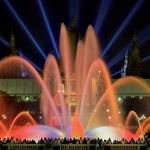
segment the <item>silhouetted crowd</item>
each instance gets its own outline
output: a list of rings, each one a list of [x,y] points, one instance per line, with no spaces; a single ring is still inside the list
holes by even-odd
[[[125,139],[124,138],[120,140],[116,140],[112,141],[110,138],[107,140],[103,140],[99,138],[95,139],[96,138],[69,138],[71,139],[63,138],[54,138],[56,139],[48,138],[41,138],[41,139],[37,141],[33,140],[29,140],[25,139],[24,140],[18,139],[14,139],[13,137],[9,138],[5,138],[1,139],[0,137],[0,144],[97,144],[101,146],[105,145],[106,144],[146,144],[150,145],[150,133],[149,131],[146,135],[145,133],[144,140],[143,138],[139,138],[139,139],[135,141],[136,140],[132,139],[129,141],[128,141]]]

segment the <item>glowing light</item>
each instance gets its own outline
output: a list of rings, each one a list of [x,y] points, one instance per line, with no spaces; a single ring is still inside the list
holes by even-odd
[[[6,114],[2,114],[2,117],[5,121],[7,118]]]
[[[111,138],[111,140],[115,140],[118,139],[118,140],[122,139],[121,135],[123,134],[120,134],[124,131],[120,131],[122,130],[118,128],[114,128],[109,126],[102,126],[104,127],[100,127],[89,130],[91,131],[86,132],[86,136],[89,137],[93,137],[97,138],[101,137],[103,139],[107,139]]]
[[[25,32],[34,45],[43,57],[45,60],[46,56],[41,48],[33,36],[29,30],[23,22],[15,10],[8,1],[9,0],[3,0],[3,1],[5,4],[9,9],[11,13],[12,15],[13,13],[13,16],[17,21],[20,26]]]
[[[39,116],[40,121],[42,119],[44,118],[41,116]]]
[[[143,96],[139,96],[139,99],[142,100],[143,98]]]
[[[118,97],[118,102],[121,103],[123,102],[123,98],[122,97]]]
[[[129,13],[129,14],[124,20],[120,26],[117,30],[117,32],[115,33],[110,41],[104,50],[102,54],[103,58],[105,56],[108,51],[109,51],[111,47],[123,31],[127,26],[136,13],[142,5],[144,1],[139,0],[132,9]]]
[[[108,116],[108,119],[111,120],[113,118],[110,116]]]
[[[119,112],[118,110],[118,114],[121,114],[120,110]]]
[[[96,19],[96,21],[94,27],[97,34],[100,32],[102,25],[103,25],[107,15],[109,9],[112,1],[111,0],[107,0],[106,2],[106,0],[102,0],[102,2],[99,9],[98,15]]]
[[[139,120],[143,120],[147,118],[146,117],[143,113],[140,118],[139,116]]]
[[[26,101],[29,101],[29,97],[27,95],[25,98]]]
[[[106,112],[110,112],[110,110],[108,109],[106,109]]]
[[[40,6],[41,13],[43,17],[43,19],[45,23],[45,25],[48,31],[49,36],[51,40],[57,56],[59,59],[59,54],[58,49],[55,38],[54,37],[51,27],[49,23],[48,18],[45,11],[44,7],[41,0],[38,0],[39,8]]]

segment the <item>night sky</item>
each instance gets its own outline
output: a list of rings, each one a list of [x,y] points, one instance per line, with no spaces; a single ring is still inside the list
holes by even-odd
[[[76,17],[78,24],[78,29],[83,36],[89,24],[91,24],[95,27],[96,33],[101,44],[102,52],[103,52],[117,32],[122,24],[122,28],[117,38],[113,42],[109,49],[104,56],[104,59],[107,64],[111,65],[111,62],[115,56],[121,52],[125,48],[130,48],[130,44],[132,37],[133,33],[136,32],[138,40],[139,47],[139,51],[142,59],[145,58],[144,64],[145,67],[149,67],[150,61],[150,41],[150,0],[41,0],[43,5],[53,34],[58,46],[59,38],[60,26],[63,21],[67,27],[68,26],[72,17]],[[38,0],[10,0],[8,1],[17,13],[26,26],[32,34],[37,42],[40,46],[45,54],[46,55],[50,52],[56,56],[56,53],[53,46],[52,42],[49,37],[47,29],[44,22],[38,2]],[[0,0],[0,38],[9,41],[12,28],[16,39],[16,45],[17,49],[20,49],[24,56],[25,56],[33,62],[42,69],[44,63],[44,59],[20,25],[4,1],[8,0]],[[110,71],[112,74],[121,69],[123,65],[125,52],[116,58],[115,61],[122,57],[119,61],[110,68]],[[10,54],[10,50],[0,39],[0,56],[1,58],[5,56]],[[134,8],[138,3],[142,3],[138,8]],[[131,13],[133,9],[137,9],[134,14]],[[98,30],[95,25],[97,21],[97,27],[102,26]],[[123,27],[123,22],[126,24]],[[126,19],[130,17],[130,20]]]

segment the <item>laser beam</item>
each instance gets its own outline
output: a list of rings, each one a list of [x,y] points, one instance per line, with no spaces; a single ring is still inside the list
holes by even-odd
[[[123,22],[120,26],[116,32],[113,36],[112,38],[102,53],[103,58],[104,57],[108,51],[109,51],[111,47],[123,31],[127,26],[136,13],[142,5],[144,2],[143,0],[138,0],[132,9],[127,17],[125,18]]]
[[[137,38],[140,44],[141,45],[148,41],[149,39],[150,41],[150,33],[149,35],[150,31],[150,25],[146,25],[148,26],[144,28],[145,29],[141,31],[140,34],[138,34]]]
[[[119,74],[121,74],[121,70],[117,71],[111,74],[111,77],[113,77]]]
[[[25,59],[31,64],[39,71],[41,72],[43,70],[39,67],[34,63],[32,62],[34,61],[32,61],[24,55],[22,51],[20,50],[19,49],[19,54],[21,57]]]
[[[149,60],[150,60],[150,55],[146,56],[141,60],[144,62],[145,62]]]
[[[70,3],[69,9],[70,7],[70,12],[69,15],[70,13],[70,18],[74,17],[78,18],[79,6],[79,0],[70,0],[69,4]]]
[[[57,57],[59,58],[60,56],[56,42],[55,38],[52,31],[51,27],[49,23],[48,18],[43,5],[41,0],[38,0],[38,4],[42,15],[43,17],[44,22],[47,30],[48,30],[48,34],[50,39],[52,42],[53,47],[55,51]]]
[[[103,25],[107,15],[109,9],[111,4],[112,0],[102,0],[102,2],[99,9],[98,15],[96,19],[96,21],[94,27],[95,30],[97,34],[100,32],[102,25]]]
[[[113,59],[108,63],[108,67],[111,68],[112,67],[122,59],[124,58],[126,50],[128,49],[129,52],[130,48],[129,50],[130,46],[130,42],[128,42],[124,48],[118,53],[117,54],[114,58],[113,56]],[[138,45],[140,46],[149,40],[150,40],[150,34],[149,36],[150,31],[150,27],[148,26],[144,28],[137,36]]]
[[[29,62],[37,69],[40,71],[42,71],[41,68],[40,68],[28,58],[24,55],[22,51],[18,49],[16,49],[20,56],[24,58]],[[0,41],[4,46],[9,47],[10,47],[10,45],[8,41],[4,38],[2,37],[0,37]]]
[[[125,54],[127,50],[128,48],[129,50],[129,46],[127,46],[123,48],[124,49],[120,51],[108,64],[108,68],[110,68],[124,58]]]
[[[9,44],[5,38],[1,37],[0,36],[0,41],[5,47],[9,47]]]
[[[4,3],[7,7],[13,16],[17,21],[20,26],[25,32],[34,45],[43,57],[45,60],[46,56],[44,52],[35,39],[31,33],[22,20],[15,10],[11,5],[8,0],[3,0]]]
[[[111,77],[113,77],[119,74],[121,74],[122,70],[118,70],[120,71],[117,71],[111,74]],[[150,60],[150,55],[145,57],[141,60],[144,62]]]

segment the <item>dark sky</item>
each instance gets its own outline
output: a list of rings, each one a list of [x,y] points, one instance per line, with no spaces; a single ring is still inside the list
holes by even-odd
[[[70,19],[77,11],[78,15],[77,19],[78,21],[78,30],[84,35],[88,25],[91,24],[94,26],[101,8],[103,1],[111,2],[109,9],[105,18],[103,22],[101,30],[97,33],[99,41],[101,42],[102,49],[105,49],[112,38],[115,34],[126,17],[131,14],[129,13],[136,4],[138,0],[77,0],[42,0],[46,11],[51,28],[56,40],[57,45],[59,41],[59,37],[60,25],[63,21],[68,27],[69,25]],[[104,58],[107,64],[130,42],[134,31],[135,31],[138,36],[142,31],[146,32],[139,38],[143,40],[142,44],[139,44],[139,49],[141,57],[143,58],[150,55],[150,0],[139,0],[143,2],[142,6],[137,11],[128,24],[122,31],[109,50],[106,54]],[[11,4],[23,21],[28,28],[32,33],[37,41],[44,51],[46,55],[50,52],[56,55],[54,49],[50,40],[38,5],[37,0],[8,0]],[[30,40],[18,23],[13,15],[9,10],[9,8],[5,5],[4,0],[0,0],[0,37],[4,38],[9,41],[11,31],[12,27],[16,38],[16,46],[21,49],[25,56],[27,57],[40,67],[43,67],[44,60],[41,55]],[[9,55],[10,51],[9,48],[5,47],[0,41],[0,53],[1,57]],[[123,65],[123,59],[117,63],[110,69],[112,73],[118,71]],[[150,60],[147,60],[145,66],[150,64]],[[104,10],[108,8],[106,7]]]

